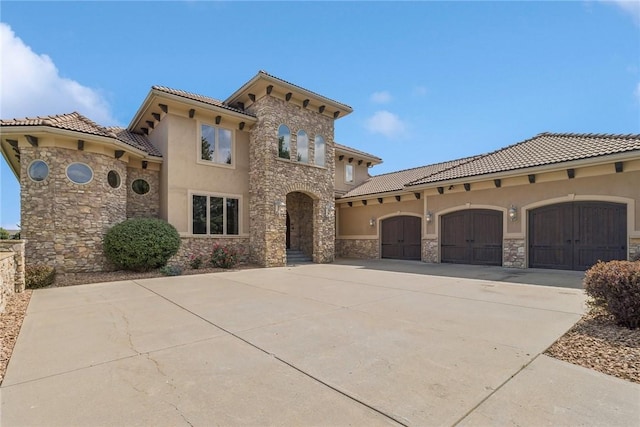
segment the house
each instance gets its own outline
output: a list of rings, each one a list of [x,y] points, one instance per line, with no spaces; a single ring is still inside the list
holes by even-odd
[[[113,225],[131,217],[159,217],[174,225],[182,237],[181,249],[173,261],[185,263],[189,255],[209,253],[214,242],[235,246],[252,262],[265,267],[286,265],[288,249],[300,250],[316,263],[332,262],[336,256],[414,259],[429,262],[449,262],[508,266],[582,269],[597,259],[631,258],[640,253],[640,135],[598,135],[544,134],[488,154],[371,177],[368,169],[382,162],[380,158],[335,142],[333,122],[353,112],[348,106],[261,71],[224,101],[161,86],[153,86],[127,128],[103,127],[77,113],[0,121],[0,149],[21,183],[21,218],[27,263],[45,262],[64,272],[99,271],[110,267],[102,254],[102,236]]]

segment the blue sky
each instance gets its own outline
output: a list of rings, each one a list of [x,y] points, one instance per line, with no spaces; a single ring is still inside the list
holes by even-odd
[[[640,1],[486,2],[1,2],[0,7],[0,115],[3,119],[78,111],[101,124],[126,126],[154,83],[224,99],[261,70],[353,107],[354,113],[336,122],[335,141],[381,156],[385,163],[370,170],[373,175],[486,152],[526,139],[544,131],[587,133],[640,133]],[[0,226],[13,229],[19,221],[19,186],[3,158],[0,162]]]

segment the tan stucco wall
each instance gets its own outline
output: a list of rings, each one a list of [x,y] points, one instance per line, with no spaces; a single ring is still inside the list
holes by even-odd
[[[423,200],[416,200],[413,195],[405,197],[398,203],[393,197],[389,198],[384,198],[382,205],[375,199],[369,200],[367,206],[363,206],[361,202],[354,202],[352,208],[345,204],[341,204],[338,210],[338,238],[344,237],[367,236],[377,236],[378,234],[380,220],[387,217],[408,214],[414,214],[422,216],[423,208]],[[375,219],[374,227],[370,225],[371,217]]]
[[[158,132],[157,138],[164,141],[156,143],[165,157],[163,168],[163,193],[161,199],[162,217],[175,226],[181,234],[190,234],[190,209],[192,192],[207,194],[208,193],[241,198],[240,214],[242,218],[240,234],[245,236],[249,231],[249,178],[248,174],[249,162],[249,134],[231,126],[225,126],[224,119],[218,127],[229,129],[233,132],[235,144],[234,161],[231,167],[224,165],[206,164],[198,161],[200,152],[199,129],[202,123],[216,126],[212,116],[208,117],[197,115],[191,118],[168,114],[162,119],[161,124],[152,134],[155,144],[156,132]]]
[[[354,167],[354,179],[352,183],[345,183],[345,165],[348,164],[348,156],[344,156],[343,160],[339,160],[340,153],[337,153],[335,159],[335,190],[343,193],[349,191],[369,178],[369,169],[364,162],[360,165],[358,165],[356,160],[351,163]]]

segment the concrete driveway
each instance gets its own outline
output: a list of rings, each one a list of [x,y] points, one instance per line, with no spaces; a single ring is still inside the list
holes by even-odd
[[[473,270],[449,265],[449,276],[442,274],[447,267],[387,261],[359,262],[344,261],[330,265],[311,265],[97,284],[35,291],[2,387],[1,425],[91,426],[330,425],[633,425],[640,420],[640,386],[540,355],[581,317],[584,307],[583,291],[572,288],[580,276],[553,272],[555,287],[450,276]],[[530,282],[537,282],[542,272],[530,272]],[[477,269],[478,276],[490,270]]]

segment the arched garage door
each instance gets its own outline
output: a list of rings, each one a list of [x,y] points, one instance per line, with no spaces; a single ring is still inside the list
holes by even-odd
[[[606,261],[626,258],[627,249],[626,244],[627,237],[626,222],[626,205],[602,202],[571,202],[542,207],[529,212],[529,267],[574,270],[586,270],[599,260]]]
[[[399,216],[381,220],[381,235],[382,233],[381,252],[382,258],[417,260],[421,260],[421,218],[412,216]]]
[[[499,211],[480,209],[470,209],[447,214],[442,217],[441,226],[441,262],[448,263],[486,265],[502,265],[503,219],[503,214]]]

